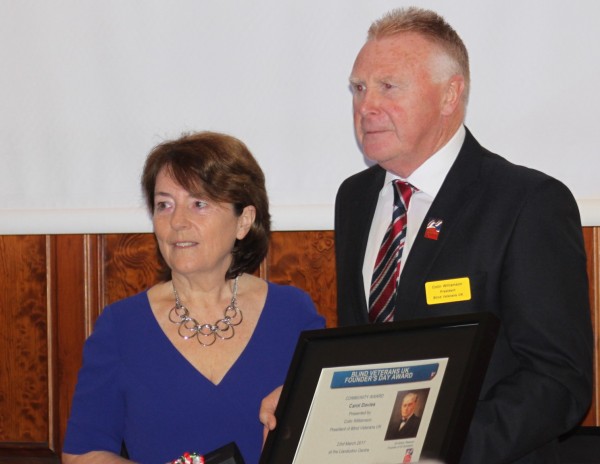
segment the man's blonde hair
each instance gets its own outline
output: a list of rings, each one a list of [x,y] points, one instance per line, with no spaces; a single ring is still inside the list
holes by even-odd
[[[443,53],[434,64],[436,70],[444,74],[443,78],[447,78],[454,74],[462,75],[465,82],[463,97],[466,105],[470,87],[470,72],[468,52],[462,40],[456,31],[438,14],[433,11],[414,7],[393,9],[379,19],[373,22],[369,28],[367,40],[374,40],[392,36],[406,32],[418,33],[438,46]]]

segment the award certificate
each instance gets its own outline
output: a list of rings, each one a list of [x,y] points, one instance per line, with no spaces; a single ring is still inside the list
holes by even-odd
[[[268,434],[259,464],[392,464],[436,460],[451,464],[458,464],[500,323],[492,313],[481,313],[349,327],[304,331],[300,336],[275,413],[277,420],[277,427]]]
[[[419,461],[421,451],[441,385],[448,359],[431,359],[417,362],[406,362],[327,368],[322,370],[304,429],[292,464],[311,464],[317,462],[326,462],[330,464],[346,464],[363,455],[365,462],[388,463],[398,463],[400,457],[407,462]],[[403,417],[403,403],[413,405],[409,417]]]

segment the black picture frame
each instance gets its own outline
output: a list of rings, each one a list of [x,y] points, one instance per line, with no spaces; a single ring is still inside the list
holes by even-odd
[[[203,456],[205,464],[245,464],[245,462],[236,443],[235,442],[231,442]]]
[[[457,463],[460,458],[468,430],[494,345],[499,326],[499,319],[487,311],[471,314],[394,322],[390,323],[306,331],[300,335],[275,414],[277,419],[277,427],[268,434],[259,463],[264,464],[292,464],[309,414],[316,387],[323,369],[357,365],[368,365],[393,362],[417,361],[438,358],[448,358],[447,365],[423,444],[421,459],[434,459],[449,464]]]

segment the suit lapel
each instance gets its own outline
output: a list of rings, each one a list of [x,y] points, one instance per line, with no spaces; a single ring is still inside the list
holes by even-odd
[[[467,134],[459,155],[448,173],[421,226],[406,262],[402,274],[399,286],[399,294],[397,311],[402,313],[401,317],[397,313],[396,318],[405,318],[410,308],[399,308],[405,305],[412,306],[424,292],[423,284],[435,263],[436,257],[448,242],[448,238],[453,235],[467,204],[475,198],[476,192],[480,186],[481,156],[482,149],[467,129]],[[425,232],[427,224],[430,219],[439,219],[443,221],[442,228],[437,240],[425,239]]]
[[[367,307],[367,303],[363,289],[365,284],[362,273],[362,268],[371,225],[376,207],[380,191],[384,183],[386,171],[378,166],[374,166],[368,170],[369,174],[363,178],[361,185],[357,185],[357,189],[363,193],[359,197],[358,195],[352,205],[352,210],[350,213],[354,219],[352,226],[347,229],[353,231],[350,243],[351,245],[352,260],[349,264],[353,270],[353,275],[357,276],[356,284],[360,294],[360,310],[366,321]]]

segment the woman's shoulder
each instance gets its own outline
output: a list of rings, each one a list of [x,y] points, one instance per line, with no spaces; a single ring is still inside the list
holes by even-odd
[[[147,316],[149,306],[145,291],[116,301],[104,307],[94,324],[94,328],[90,336],[85,343],[87,347],[95,352],[109,352],[121,345],[123,341],[127,342],[136,339],[132,334],[143,333],[144,328],[149,324],[149,319]]]
[[[247,274],[242,277],[244,277],[243,292],[246,292],[253,299],[260,301],[264,304],[272,304],[275,302],[279,303],[283,300],[289,303],[300,302],[304,303],[312,301],[307,292],[299,288],[289,285],[275,283],[256,276]]]
[[[267,305],[274,306],[278,308],[284,308],[286,314],[303,314],[311,317],[317,314],[317,309],[309,293],[301,288],[291,285],[279,284],[272,282],[267,282],[268,288]]]
[[[138,319],[142,314],[147,313],[150,306],[148,296],[148,290],[143,291],[108,304],[103,310],[98,319],[117,319],[122,322],[125,319]]]
[[[309,294],[304,290],[298,287],[292,285],[282,284],[274,283],[276,282],[267,281],[268,288],[268,292],[274,296],[278,298],[288,298],[292,300],[298,300],[303,301],[307,299],[311,299]]]
[[[144,290],[138,293],[121,299],[113,302],[106,306],[105,310],[117,311],[121,311],[128,310],[132,308],[137,308],[148,304],[148,290]]]
[[[323,327],[325,323],[324,318],[319,314],[315,305],[310,295],[304,290],[294,286],[267,282],[268,286],[268,292],[267,301],[265,307],[272,318],[278,320],[282,318],[287,322],[284,323],[293,326],[299,325],[304,329],[319,328]]]

